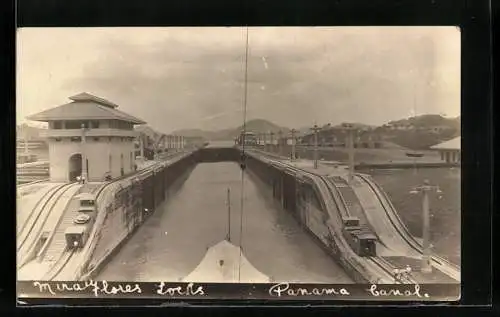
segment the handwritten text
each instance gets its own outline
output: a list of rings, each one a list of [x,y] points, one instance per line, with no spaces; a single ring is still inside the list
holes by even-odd
[[[179,296],[188,296],[205,295],[205,293],[202,286],[198,286],[195,290],[194,284],[190,283],[184,288],[181,286],[171,287],[167,287],[165,283],[161,282],[158,286],[156,293],[160,295]]]
[[[428,298],[430,296],[426,293],[425,292],[422,296],[420,293],[420,286],[417,284],[409,286],[413,288],[411,289],[407,289],[403,290],[397,289],[390,289],[378,288],[381,287],[374,284],[368,289],[370,295],[377,297],[392,296],[413,297],[417,297],[419,298],[424,297]]]
[[[280,283],[272,286],[269,290],[269,295],[274,296],[281,297],[282,295],[295,296],[308,296],[313,295],[317,296],[332,295],[336,295],[347,296],[351,294],[344,288],[337,289],[333,288],[310,288],[310,289],[302,287],[296,288],[291,288],[289,283]]]
[[[110,286],[107,281],[84,281],[86,282],[62,283],[57,283],[53,284],[36,282],[33,283],[33,286],[37,287],[40,292],[45,293],[49,293],[53,295],[62,292],[84,292],[89,290],[97,297],[102,294],[107,295],[117,295],[130,294],[134,293],[137,294],[141,294],[142,290],[138,284],[118,284],[115,286]]]

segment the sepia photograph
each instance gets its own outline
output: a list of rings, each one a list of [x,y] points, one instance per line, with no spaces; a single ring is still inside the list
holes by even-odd
[[[458,27],[423,27],[194,27],[20,28],[17,32],[16,150],[17,170],[17,271],[18,297],[123,295],[142,297],[148,284],[156,295],[224,297],[230,291],[217,290],[217,285],[258,285],[264,291],[240,291],[240,298],[315,296],[322,299],[357,293],[356,285],[370,296],[396,299],[400,295],[454,301],[460,297],[461,233],[461,41]]]

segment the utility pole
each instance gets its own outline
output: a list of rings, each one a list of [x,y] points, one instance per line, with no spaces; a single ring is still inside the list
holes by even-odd
[[[82,167],[82,174],[83,182],[85,183],[87,182],[88,174],[87,176],[88,172],[86,149],[86,134],[85,136],[86,129],[84,124],[81,124],[81,134],[82,132],[81,139],[81,147]]]
[[[291,152],[291,161],[294,161],[296,157],[296,152],[295,143],[296,141],[295,136],[296,130],[292,128],[291,133]]]
[[[141,160],[145,161],[144,160],[144,139],[143,141],[144,136],[141,132],[139,135],[140,151]]]
[[[270,134],[270,152],[273,151],[274,151],[274,132],[271,131]]]
[[[322,129],[316,125],[318,124],[315,124],[312,129],[312,130],[314,134],[314,168],[317,169],[318,167],[318,131]]]
[[[228,234],[227,238],[230,243],[231,241],[231,210],[230,193],[230,188],[228,188],[227,191],[227,197],[228,215]]]
[[[430,220],[429,197],[429,192],[433,191],[437,193],[442,193],[439,187],[430,185],[429,181],[425,179],[424,185],[417,187],[409,193],[414,194],[422,193],[423,195],[422,205],[423,221],[423,244],[422,263],[422,267],[421,269],[422,273],[431,273],[432,271],[431,257],[430,242]]]
[[[279,130],[278,133],[278,145],[277,143],[278,147],[278,155],[280,155],[281,157],[283,150],[283,134],[282,130]]]
[[[350,124],[345,124],[344,127],[346,129],[347,133],[347,140],[349,159],[349,173],[348,178],[350,183],[353,181],[354,177],[354,127]]]

